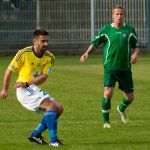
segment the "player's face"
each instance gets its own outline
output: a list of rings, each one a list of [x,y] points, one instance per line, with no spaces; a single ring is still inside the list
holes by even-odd
[[[45,52],[48,48],[48,36],[45,36],[41,35],[37,37],[33,40],[33,42],[34,46],[38,52]]]
[[[112,16],[113,20],[116,25],[122,25],[124,22],[125,14],[124,10],[120,8],[117,8],[113,10]]]

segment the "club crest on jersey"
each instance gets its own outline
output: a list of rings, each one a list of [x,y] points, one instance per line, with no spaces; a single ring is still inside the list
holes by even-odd
[[[122,37],[125,38],[126,38],[126,34],[122,34]]]

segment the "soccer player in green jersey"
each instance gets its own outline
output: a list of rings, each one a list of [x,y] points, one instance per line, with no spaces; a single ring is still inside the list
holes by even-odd
[[[104,94],[102,100],[102,111],[103,127],[106,128],[111,128],[110,123],[109,115],[111,108],[111,101],[116,81],[119,85],[119,89],[123,91],[123,97],[120,104],[117,106],[117,110],[120,116],[123,123],[127,123],[128,122],[128,118],[126,114],[125,115],[125,110],[130,104],[133,101],[134,97],[134,89],[131,68],[131,64],[135,64],[136,63],[139,51],[137,37],[134,28],[126,24],[124,20],[125,18],[125,10],[121,5],[117,5],[113,8],[112,12],[112,16],[113,22],[110,24],[106,25],[102,28],[91,42],[91,44],[83,55],[81,57],[79,61],[84,62],[88,57],[89,52],[96,48],[102,43],[104,43],[103,52],[104,75]]]

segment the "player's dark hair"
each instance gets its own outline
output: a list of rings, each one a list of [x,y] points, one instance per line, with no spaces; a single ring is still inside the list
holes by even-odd
[[[40,29],[38,29],[34,31],[33,34],[33,38],[34,38],[41,35],[46,36],[50,35],[49,34],[46,30]]]

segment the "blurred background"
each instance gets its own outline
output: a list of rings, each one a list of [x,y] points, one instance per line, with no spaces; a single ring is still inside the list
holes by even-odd
[[[150,52],[150,0],[0,0],[0,53],[9,52],[14,52],[21,48],[32,44],[32,34],[35,29],[40,28],[46,29],[50,35],[50,48],[53,51],[65,54],[77,54],[83,52],[89,46],[91,38],[95,37],[94,36],[103,25],[111,22],[111,12],[113,7],[117,4],[123,5],[126,10],[126,22],[134,26],[138,35],[140,47],[145,51]]]

